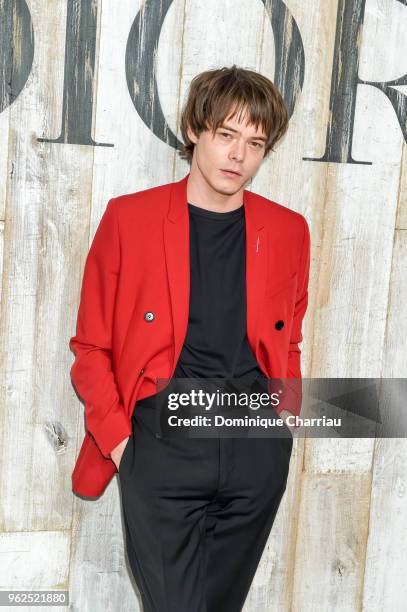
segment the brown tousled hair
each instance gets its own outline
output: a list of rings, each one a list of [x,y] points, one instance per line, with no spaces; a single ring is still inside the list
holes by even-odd
[[[179,156],[191,163],[195,144],[188,138],[187,129],[188,124],[197,137],[205,130],[211,129],[214,135],[217,129],[229,115],[235,116],[238,112],[240,117],[247,107],[248,115],[247,120],[258,129],[259,123],[266,134],[265,152],[264,157],[272,150],[275,143],[280,140],[287,130],[288,126],[288,112],[283,98],[277,87],[266,77],[257,72],[239,67],[235,65],[206,71],[195,76],[191,81],[187,100],[182,111],[180,127],[182,137],[184,142],[179,150]]]

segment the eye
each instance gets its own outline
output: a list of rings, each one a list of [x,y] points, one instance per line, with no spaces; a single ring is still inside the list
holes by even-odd
[[[230,136],[231,138],[231,134],[224,132],[220,132],[220,135],[227,137],[228,137]]]
[[[254,142],[251,144],[253,144],[258,148],[262,147],[262,144],[258,142]]]

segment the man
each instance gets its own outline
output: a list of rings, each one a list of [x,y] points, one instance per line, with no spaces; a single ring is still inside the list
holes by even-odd
[[[286,486],[292,442],[290,438],[165,438],[156,433],[156,399],[167,391],[157,389],[158,378],[301,378],[299,343],[302,339],[302,323],[307,307],[311,236],[304,216],[245,189],[272,148],[288,129],[288,116],[281,94],[267,78],[255,72],[235,67],[206,71],[193,79],[182,115],[181,128],[184,144],[181,154],[191,165],[189,174],[179,181],[111,199],[97,229],[85,266],[76,334],[69,342],[76,357],[71,370],[72,379],[85,404],[87,433],[72,475],[74,492],[88,496],[101,494],[117,470],[120,478],[128,559],[141,594],[145,612],[238,612],[243,606]],[[275,410],[284,418],[300,411],[293,394]]]

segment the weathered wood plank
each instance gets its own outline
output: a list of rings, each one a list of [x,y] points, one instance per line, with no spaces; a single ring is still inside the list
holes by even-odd
[[[101,499],[93,503],[71,497],[71,473],[84,431],[83,408],[70,384],[68,339],[74,332],[84,263],[92,237],[109,198],[180,178],[189,170],[164,137],[165,121],[178,138],[180,112],[190,80],[201,70],[236,63],[274,78],[276,67],[287,69],[285,85],[297,101],[287,135],[255,177],[250,188],[305,215],[312,231],[312,255],[308,313],[304,323],[303,376],[405,377],[407,240],[406,147],[395,112],[385,94],[371,84],[358,85],[352,135],[348,124],[341,136],[339,154],[346,156],[346,139],[351,140],[351,153],[356,163],[321,162],[332,121],[330,98],[337,41],[348,42],[347,17],[356,17],[360,3],[317,2],[310,6],[298,0],[281,3],[226,2],[162,1],[143,12],[158,19],[142,20],[138,38],[130,28],[143,4],[126,0],[117,5],[82,2],[73,3],[47,3],[31,0],[27,9],[18,8],[13,68],[0,85],[0,220],[3,239],[1,338],[2,368],[0,553],[8,568],[2,575],[2,588],[46,588],[69,584],[73,611],[137,609],[138,599],[125,565],[119,488],[114,480]],[[407,450],[404,440],[335,440],[296,440],[287,489],[244,609],[248,611],[275,610],[400,610],[407,594],[403,570],[407,549],[405,480]],[[360,49],[358,75],[365,80],[386,81],[404,74],[406,8],[402,2],[368,2],[355,53]],[[34,28],[35,59],[25,86],[19,87],[31,55],[24,53],[30,14]],[[135,93],[140,84],[149,88],[140,117],[128,89],[129,83]],[[296,47],[297,64],[285,64],[298,34],[298,25],[305,61]],[[7,94],[19,90],[17,99],[3,111]],[[86,70],[75,71],[74,59],[86,57]],[[8,6],[8,17],[2,21],[3,32],[12,17]],[[135,73],[132,57],[143,60]],[[149,96],[158,98],[159,105],[149,105]],[[59,138],[59,143],[37,140]]]
[[[300,611],[313,610],[317,611],[336,610],[353,612],[360,609],[362,598],[365,551],[369,525],[369,510],[371,479],[370,474],[343,475],[339,474],[311,475],[305,473],[302,480],[301,495],[301,505],[299,510],[292,610]]]

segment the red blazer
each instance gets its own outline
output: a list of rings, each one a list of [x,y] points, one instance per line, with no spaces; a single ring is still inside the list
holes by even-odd
[[[132,432],[131,417],[136,401],[157,392],[155,378],[172,378],[187,330],[189,307],[189,219],[187,201],[187,174],[182,180],[110,199],[96,232],[86,260],[75,336],[68,342],[76,357],[70,371],[75,388],[85,404],[86,433],[72,475],[73,492],[85,496],[99,496],[117,471],[109,452]],[[302,321],[307,308],[310,255],[310,238],[308,226],[303,215],[245,189],[243,197],[246,226],[246,264],[247,334],[249,343],[261,369],[268,377],[301,378],[299,344],[302,340]],[[146,321],[143,314],[152,310],[156,316],[152,322]],[[299,404],[287,408],[294,413],[299,413]]]

